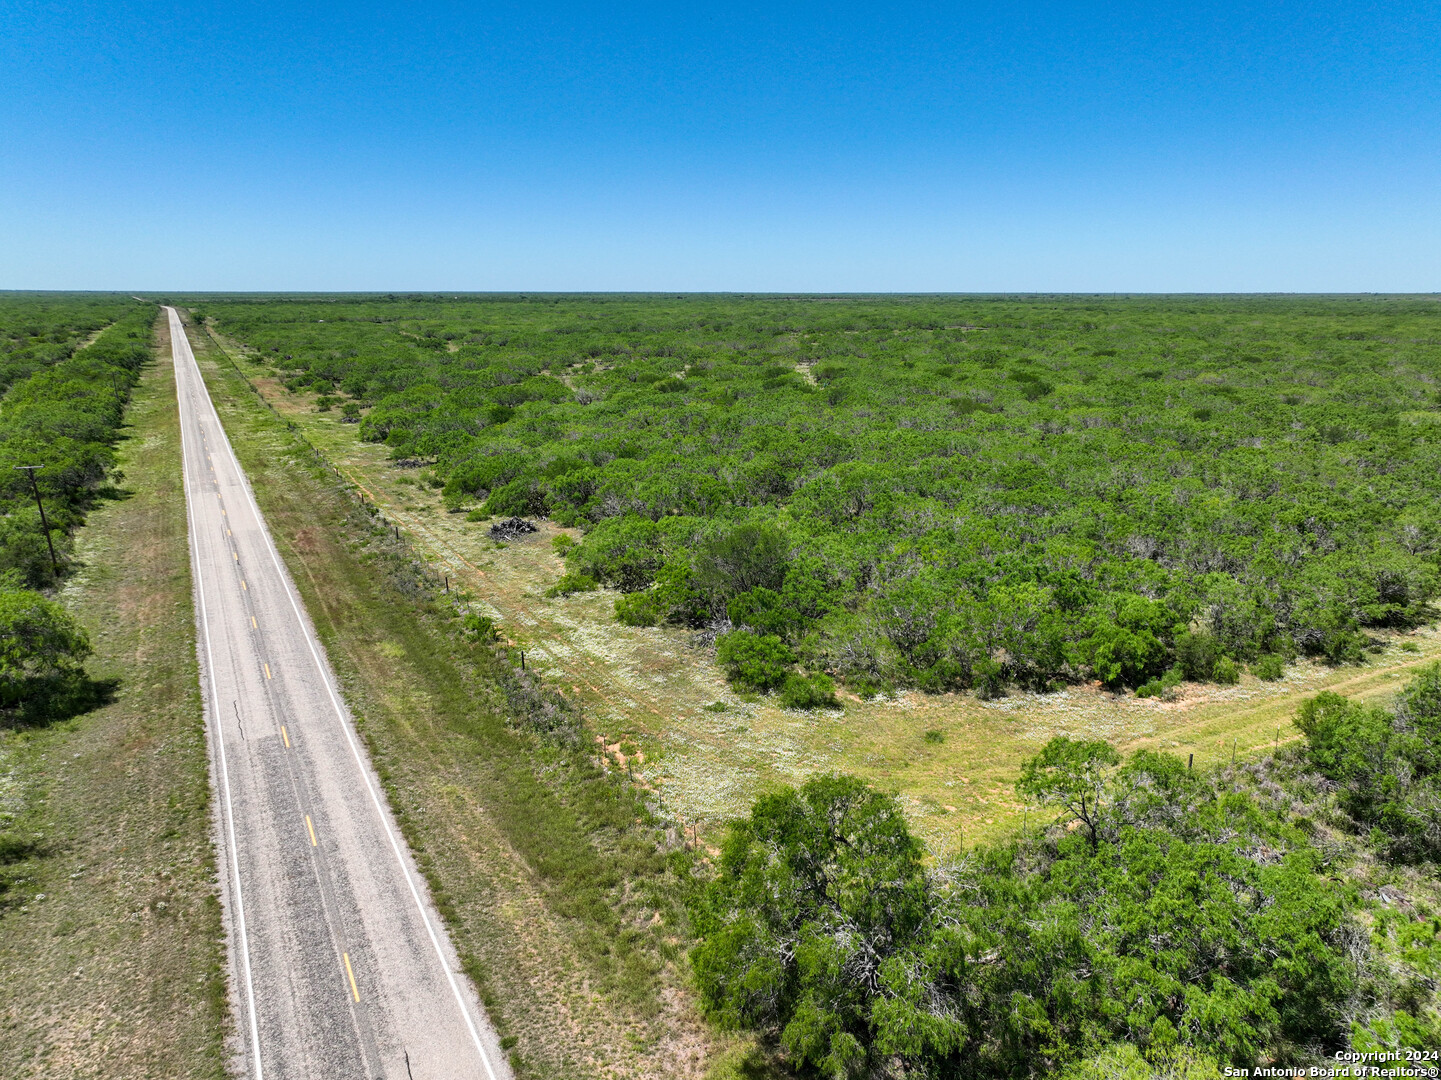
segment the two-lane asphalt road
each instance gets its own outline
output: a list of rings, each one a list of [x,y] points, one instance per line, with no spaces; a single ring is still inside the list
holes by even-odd
[[[397,1080],[500,1080],[510,1075],[495,1035],[466,977],[380,790],[314,631],[226,438],[175,310],[167,308],[179,400],[202,683],[218,808],[224,901],[244,1067],[255,1080],[290,1078],[393,1078]]]

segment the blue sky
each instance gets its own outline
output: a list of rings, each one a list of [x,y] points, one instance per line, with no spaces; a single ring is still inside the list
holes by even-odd
[[[1441,289],[1441,4],[1192,4],[595,5],[0,3],[0,287],[253,290],[1430,291]]]

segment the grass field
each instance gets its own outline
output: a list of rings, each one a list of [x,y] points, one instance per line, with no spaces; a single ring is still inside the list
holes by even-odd
[[[224,1076],[223,1041],[227,1026],[222,934],[210,833],[210,796],[194,647],[194,629],[174,387],[167,340],[160,340],[157,361],[146,370],[127,411],[128,437],[119,448],[126,497],[101,504],[75,539],[82,566],[61,597],[90,631],[96,654],[86,665],[91,678],[114,685],[108,705],[49,727],[0,733],[0,1077],[195,1078]]]
[[[549,1077],[696,1077],[746,1049],[723,1042],[705,1026],[693,1006],[674,911],[645,894],[648,881],[633,870],[654,855],[654,840],[598,829],[586,808],[587,789],[564,780],[563,771],[534,757],[533,743],[508,729],[492,690],[466,663],[429,600],[404,596],[386,582],[383,545],[348,493],[253,393],[203,334],[191,334],[196,353],[220,413],[334,665],[403,828],[429,880],[463,959],[526,1075]]]
[[[1298,736],[1289,720],[1299,700],[1326,688],[1377,702],[1388,698],[1406,671],[1441,657],[1441,636],[1434,627],[1409,634],[1378,633],[1388,648],[1365,666],[1332,668],[1305,661],[1288,667],[1285,679],[1271,684],[1248,675],[1235,687],[1187,684],[1174,702],[1111,693],[1091,684],[1048,694],[1018,692],[989,703],[970,694],[905,692],[869,702],[845,694],[842,714],[806,714],[780,709],[773,699],[737,695],[729,689],[709,656],[684,629],[627,627],[613,620],[613,590],[547,599],[543,593],[566,571],[549,541],[563,529],[546,522],[539,533],[500,546],[461,514],[447,513],[439,495],[414,469],[398,468],[384,445],[363,442],[334,412],[318,412],[311,394],[289,392],[237,342],[223,342],[254,386],[392,520],[399,521],[456,588],[465,588],[490,610],[534,662],[584,703],[588,718],[615,758],[661,792],[668,810],[707,829],[745,810],[760,789],[826,770],[853,772],[901,794],[916,830],[938,849],[996,837],[1026,812],[1012,789],[1021,761],[1056,733],[1103,737],[1126,749],[1148,746],[1195,757],[1197,764],[1253,755]]]

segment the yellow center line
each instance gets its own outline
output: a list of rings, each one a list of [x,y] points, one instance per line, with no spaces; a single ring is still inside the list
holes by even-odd
[[[263,663],[265,673],[267,680],[271,679],[271,674],[270,669],[268,663]]]
[[[285,725],[282,725],[281,729],[285,748],[290,749],[290,743]]]
[[[311,842],[313,847],[318,847],[316,837],[311,819],[309,815],[305,815],[305,818]]]
[[[234,562],[235,560],[238,564],[238,552],[236,552],[232,551]]]
[[[343,958],[353,997],[355,1002],[359,1002],[360,999],[351,964],[348,953],[343,953]]]
[[[258,629],[255,617],[251,615],[250,620],[252,624],[252,628]]]
[[[242,589],[248,591],[247,585],[244,579],[242,579],[241,582]]]
[[[233,535],[230,529],[228,527],[227,529],[227,536],[229,537]]]

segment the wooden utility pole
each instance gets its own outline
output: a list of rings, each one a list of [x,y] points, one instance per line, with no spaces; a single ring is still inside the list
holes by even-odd
[[[52,569],[57,579],[60,575],[60,568],[51,537],[41,497],[35,476],[35,472],[45,467],[44,465],[15,466],[16,471],[27,471],[35,499],[52,564]]]

